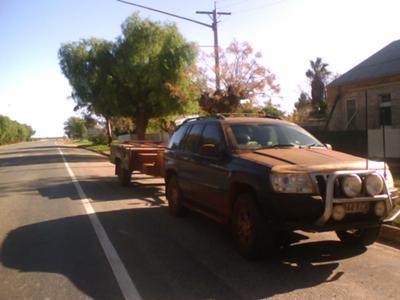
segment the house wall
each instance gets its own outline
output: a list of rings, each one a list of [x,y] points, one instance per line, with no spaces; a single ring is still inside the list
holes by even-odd
[[[387,83],[382,83],[374,84],[370,82],[364,86],[360,85],[350,85],[342,87],[340,93],[341,95],[337,103],[336,107],[329,124],[329,130],[333,131],[352,130],[365,130],[366,126],[365,121],[366,110],[365,109],[365,91],[367,91],[368,119],[368,129],[376,129],[380,128],[380,95],[391,93],[392,128],[400,128],[400,81],[390,81]],[[347,100],[355,99],[357,114],[354,121],[354,126],[349,126],[347,111]],[[332,109],[336,97],[339,90],[336,86],[332,88],[328,88],[328,112]]]

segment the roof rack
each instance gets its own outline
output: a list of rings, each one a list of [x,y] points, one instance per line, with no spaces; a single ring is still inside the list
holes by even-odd
[[[221,117],[224,119],[227,117],[251,117],[266,118],[277,119],[282,120],[282,118],[278,116],[269,115],[262,113],[222,113],[217,115]]]
[[[282,118],[278,116],[269,115],[257,113],[217,113],[219,114],[215,114],[206,116],[195,117],[186,119],[182,124],[183,124],[194,121],[205,120],[209,119],[222,120],[226,119],[228,117],[251,117],[266,118],[282,120]]]
[[[225,119],[225,117],[220,114],[217,114],[213,115],[204,116],[189,118],[185,120],[182,124],[183,124],[194,121],[210,119]]]

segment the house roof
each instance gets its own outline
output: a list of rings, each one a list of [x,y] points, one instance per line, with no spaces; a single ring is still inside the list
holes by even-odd
[[[394,75],[400,75],[400,39],[391,43],[359,64],[347,72],[330,83],[328,86],[337,86],[372,79]]]

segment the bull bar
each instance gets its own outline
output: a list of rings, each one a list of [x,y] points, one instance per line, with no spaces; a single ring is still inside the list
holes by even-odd
[[[336,171],[332,173],[327,174],[326,180],[325,203],[325,207],[324,211],[320,217],[315,224],[316,226],[321,227],[327,223],[331,217],[333,212],[333,208],[334,204],[340,204],[352,202],[352,203],[359,202],[364,202],[385,201],[387,213],[383,222],[385,224],[392,223],[400,214],[400,207],[395,211],[396,202],[395,204],[394,199],[391,194],[397,189],[389,189],[383,176],[374,170],[363,170],[349,171]],[[348,198],[335,198],[334,195],[335,182],[338,177],[352,174],[363,175],[376,174],[382,178],[384,185],[383,193],[379,195],[365,197],[365,196],[360,197]],[[312,177],[318,176],[322,174],[317,174]],[[394,197],[398,199],[398,196]]]

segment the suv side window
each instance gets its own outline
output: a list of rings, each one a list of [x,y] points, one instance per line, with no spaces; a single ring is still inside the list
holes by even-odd
[[[202,130],[204,126],[203,124],[196,124],[194,125],[193,125],[183,141],[182,151],[186,152],[197,153],[199,152],[199,143],[201,135]]]
[[[210,144],[215,145],[216,150],[217,149],[221,149],[224,145],[224,139],[222,134],[221,129],[218,125],[213,124],[211,125],[206,125],[206,126],[203,132],[202,137],[201,145]]]
[[[170,140],[168,145],[168,149],[174,150],[178,149],[179,145],[187,130],[188,126],[180,126],[174,133]]]

